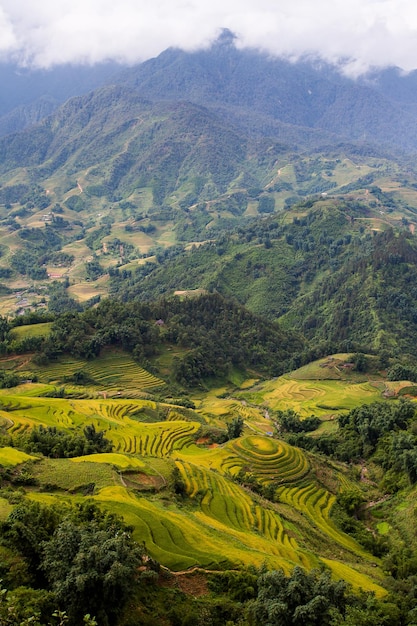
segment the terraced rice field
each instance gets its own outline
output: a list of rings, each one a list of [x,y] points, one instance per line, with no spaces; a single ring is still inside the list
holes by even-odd
[[[214,497],[208,496],[206,501],[194,512],[185,513],[172,506],[168,508],[155,501],[150,501],[131,494],[121,488],[110,488],[102,490],[95,498],[99,501],[105,503],[115,512],[122,511],[126,520],[134,526],[137,537],[144,541],[147,549],[153,557],[174,570],[179,570],[198,565],[209,568],[223,568],[238,564],[253,564],[260,565],[265,562],[274,567],[283,567],[288,572],[296,562],[310,568],[318,563],[314,556],[303,551],[298,551],[296,542],[287,536],[278,517],[274,518],[270,513],[262,513],[260,507],[257,515],[249,515],[251,501],[249,497],[239,493],[239,487],[232,485],[237,491],[229,491],[226,484],[218,483],[209,483],[214,491]],[[228,513],[224,512],[223,505],[228,506]],[[254,527],[247,526],[253,521]],[[258,529],[264,529],[264,533]]]
[[[323,416],[341,411],[349,410],[361,404],[370,403],[381,399],[381,392],[371,382],[349,383],[339,380],[296,380],[285,375],[277,379],[259,385],[253,390],[238,393],[239,397],[245,398],[249,401],[269,407],[276,410],[282,410],[293,409],[302,416],[314,415]]]
[[[300,449],[287,445],[282,441],[266,437],[252,435],[231,441],[228,445],[228,456],[221,464],[221,468],[225,473],[236,474],[240,469],[255,474],[260,482],[267,483],[272,481],[284,483],[300,480],[309,470],[309,464],[304,454]]]
[[[150,401],[110,400],[75,400],[51,398],[31,398],[15,396],[1,397],[0,417],[9,425],[8,432],[12,434],[21,434],[30,428],[41,425],[70,429],[92,424],[98,429],[106,431],[106,435],[114,444],[116,452],[147,456],[166,457],[174,450],[178,450],[192,442],[192,436],[200,426],[199,422],[179,421],[160,422],[148,424],[134,420],[130,416],[144,407],[154,408],[156,405]]]
[[[194,445],[186,446],[174,456],[184,461],[194,458],[194,462],[207,469],[214,469],[224,475],[235,476],[242,470],[255,475],[259,482],[266,484],[270,482],[283,483],[292,483],[298,481],[308,473],[310,468],[306,456],[300,449],[292,447],[282,441],[259,435],[249,435],[235,440],[231,440],[223,446],[208,450],[203,450]]]
[[[144,456],[167,457],[175,450],[179,450],[183,447],[192,442],[192,436],[198,429],[199,423],[177,422],[163,422],[152,424],[141,424],[127,425],[121,429],[107,433],[114,443],[117,451],[130,454],[138,454]]]
[[[41,367],[37,370],[39,381],[44,382],[52,382],[63,383],[66,377],[70,377],[76,372],[82,370],[88,374],[98,385],[109,393],[116,392],[120,390],[143,390],[152,389],[166,383],[139,366],[128,354],[121,352],[110,352],[103,355],[99,360],[87,361],[71,358],[62,359],[51,365]]]
[[[105,432],[115,445],[112,453],[72,459],[43,460],[34,464],[33,472],[42,488],[55,489],[53,498],[93,496],[100,504],[121,515],[135,528],[135,536],[140,542],[144,541],[151,556],[175,571],[195,566],[218,569],[266,562],[271,567],[281,567],[288,572],[297,564],[308,568],[317,567],[325,560],[309,551],[309,531],[322,538],[323,553],[336,575],[343,567],[350,578],[370,590],[374,584],[353,567],[329,558],[344,553],[353,562],[368,563],[376,559],[367,554],[349,537],[336,528],[329,515],[335,496],[316,485],[308,459],[304,452],[274,438],[256,434],[248,434],[213,449],[200,448],[194,441],[202,420],[201,414],[210,408],[207,401],[194,422],[193,411],[144,399],[86,399],[50,398],[25,395],[27,386],[23,386],[23,395],[0,392],[0,419],[9,433],[21,433],[40,424],[68,430],[81,429],[88,423]],[[264,501],[232,479],[241,471],[252,474],[262,484],[275,486],[280,502],[277,506]],[[262,420],[264,411],[231,399],[225,401],[225,415],[241,415],[249,426]],[[167,494],[175,465],[179,471],[187,493],[186,505]],[[157,477],[160,491],[147,498],[139,493],[134,477]],[[167,421],[153,422],[140,421],[147,411],[167,415]],[[222,399],[216,398],[214,424],[226,422],[220,408]],[[0,450],[0,463],[4,464],[18,452],[12,448]],[[133,470],[132,483],[123,480],[123,470]],[[340,488],[349,488],[349,481],[341,479]],[[295,519],[303,519],[302,529],[295,526]],[[49,500],[44,493],[35,496]]]
[[[301,549],[294,538],[288,534],[283,521],[276,512],[254,503],[250,495],[238,485],[213,472],[202,469],[195,465],[188,463],[177,462],[176,464],[180,471],[190,497],[195,499],[198,495],[201,499],[199,516],[212,519],[228,528],[247,533],[257,533],[257,538],[260,547],[266,542],[272,542],[268,549],[277,556],[283,557],[286,561],[302,565],[311,566],[313,559]]]
[[[307,483],[303,486],[299,485],[296,487],[278,487],[277,492],[279,500],[302,512],[309,517],[311,521],[326,537],[339,544],[344,548],[356,555],[360,555],[366,558],[370,558],[370,555],[351,537],[340,531],[333,523],[330,518],[330,511],[335,500],[335,496],[311,482]]]

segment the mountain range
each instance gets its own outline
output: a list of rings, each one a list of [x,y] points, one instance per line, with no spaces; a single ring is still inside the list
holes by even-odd
[[[328,141],[334,143],[340,138],[383,145],[406,151],[413,151],[417,145],[416,125],[417,109],[415,96],[417,89],[417,72],[405,74],[396,68],[374,71],[356,79],[345,76],[336,68],[323,62],[303,60],[297,62],[271,57],[254,49],[237,49],[234,34],[225,30],[210,48],[193,52],[185,52],[179,49],[168,49],[157,57],[136,66],[124,69],[114,64],[105,64],[93,67],[64,67],[46,71],[30,71],[4,65],[0,67],[0,80],[7,86],[0,99],[0,133],[4,134],[18,130],[48,115],[62,102],[72,96],[80,95],[105,84],[116,84],[132,88],[143,98],[154,102],[165,101],[175,102],[186,101],[213,109],[231,122],[239,124],[252,133],[278,137],[309,145]]]
[[[5,290],[2,313],[13,314],[18,309],[9,300],[16,290],[28,289],[34,307],[62,300],[58,308],[69,304],[50,279],[61,278],[74,300],[89,301],[110,293],[127,298],[152,298],[186,289],[219,290],[224,296],[232,296],[256,312],[295,327],[312,341],[340,340],[365,349],[402,348],[411,336],[404,331],[413,315],[400,316],[401,331],[385,311],[366,277],[376,267],[382,273],[378,252],[386,231],[397,230],[403,239],[386,239],[392,249],[386,268],[396,264],[390,258],[400,259],[388,278],[380,275],[377,282],[389,282],[393,300],[408,291],[399,273],[415,262],[412,239],[417,215],[417,177],[412,154],[416,147],[415,73],[403,76],[395,67],[354,80],[323,63],[270,58],[259,51],[236,48],[234,35],[226,30],[209,49],[192,52],[171,49],[133,68],[100,67],[97,73],[92,70],[45,73],[18,110],[27,113],[53,92],[52,112],[36,123],[0,138],[0,270]],[[359,288],[357,311],[349,317],[351,333],[342,333],[350,294]],[[9,96],[9,110],[0,122],[16,115]],[[371,310],[377,325],[365,322]],[[350,278],[363,273],[359,286]],[[70,92],[79,93],[57,106]],[[361,302],[369,308],[360,316]],[[85,94],[79,92],[100,84]]]

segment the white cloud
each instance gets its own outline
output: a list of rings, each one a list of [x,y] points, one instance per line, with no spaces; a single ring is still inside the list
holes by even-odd
[[[374,65],[398,65],[407,70],[417,68],[417,5],[410,0],[326,0],[211,0],[133,0],[10,0],[0,0],[0,54],[2,58],[13,57],[21,63],[43,67],[66,62],[81,62],[90,63],[110,59],[133,63],[156,55],[171,45],[189,49],[206,45],[215,38],[221,28],[227,27],[238,34],[238,45],[260,47],[272,54],[294,56],[309,54],[318,55],[328,60],[351,59],[350,67],[355,71]]]

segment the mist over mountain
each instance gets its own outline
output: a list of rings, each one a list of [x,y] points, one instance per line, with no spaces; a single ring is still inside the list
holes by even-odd
[[[417,108],[415,104],[417,89],[417,73],[403,74],[396,68],[377,71],[355,80],[343,76],[335,67],[322,62],[303,61],[293,62],[280,58],[274,58],[253,49],[237,49],[232,32],[225,30],[209,49],[189,52],[170,48],[154,59],[124,70],[111,63],[88,68],[66,66],[47,71],[18,71],[10,66],[0,66],[0,80],[9,87],[0,96],[0,134],[15,132],[41,120],[67,98],[84,93],[104,84],[115,84],[135,90],[141,98],[153,101],[186,101],[208,107],[219,113],[222,118],[252,134],[274,137],[304,147],[338,143],[340,139],[377,145],[408,152],[417,148]]]

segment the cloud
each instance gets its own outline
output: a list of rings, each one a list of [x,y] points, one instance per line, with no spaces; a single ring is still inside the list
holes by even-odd
[[[406,70],[417,68],[417,7],[412,0],[328,0],[214,0],[152,0],[69,0],[0,0],[0,58],[17,60],[20,64],[46,67],[62,63],[93,63],[111,59],[126,63],[134,63],[155,56],[168,47],[174,46],[189,50],[206,46],[215,39],[222,28],[228,28],[238,35],[237,45],[260,48],[274,55],[297,57],[308,54],[333,62],[343,61],[347,70],[358,73],[372,66],[398,65]]]

